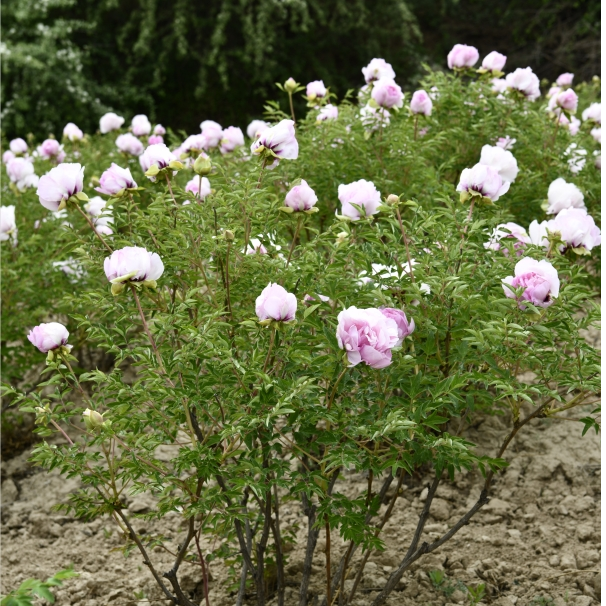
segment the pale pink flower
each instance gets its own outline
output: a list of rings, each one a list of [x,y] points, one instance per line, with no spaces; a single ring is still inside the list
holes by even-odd
[[[525,300],[539,307],[547,307],[551,305],[554,299],[558,297],[560,284],[557,271],[547,260],[537,261],[529,257],[524,257],[515,265],[514,276],[508,276],[502,280],[505,295],[510,298],[517,298],[520,309],[526,309]],[[509,286],[516,289],[524,287],[524,291],[519,299],[515,293]]]
[[[116,140],[116,145],[120,151],[136,156],[140,156],[144,150],[144,146],[142,142],[136,137],[130,133],[124,133],[126,134],[119,135]]]
[[[141,168],[144,173],[149,170],[150,167],[154,165],[161,169],[168,167],[169,163],[177,159],[165,144],[161,143],[148,146],[144,153],[139,158]],[[155,180],[155,177],[147,177],[151,180]]]
[[[540,224],[537,220],[533,220],[529,226],[528,231],[530,243],[536,246],[540,246],[545,248],[549,248],[548,233],[548,221],[542,221]]]
[[[261,132],[268,128],[269,128],[269,124],[262,120],[254,120],[250,122],[247,128],[247,135],[250,139],[255,140],[259,136]]]
[[[548,190],[548,203],[547,214],[558,214],[562,209],[573,208],[578,208],[585,209],[584,196],[578,187],[574,184],[568,183],[562,178],[558,178],[551,183]]]
[[[381,369],[391,364],[392,358],[391,349],[397,346],[400,339],[398,325],[395,320],[385,315],[378,308],[360,309],[353,306],[340,312],[337,317],[338,323],[336,334],[339,347],[346,351],[351,367],[363,362],[375,369]]]
[[[71,349],[71,346],[67,346],[67,342],[69,337],[69,333],[64,325],[56,322],[43,323],[33,328],[27,336],[28,340],[43,353],[47,353],[50,351],[66,346]]]
[[[140,137],[141,136],[146,136],[150,134],[152,129],[152,126],[147,116],[142,114],[133,116],[131,124],[131,128],[133,135]]]
[[[16,157],[8,162],[6,166],[8,176],[11,182],[13,182],[19,191],[23,191],[28,188],[37,186],[39,181],[38,176],[34,174],[34,167],[30,160],[20,157]]]
[[[391,65],[381,58],[373,58],[366,67],[362,68],[362,72],[367,83],[370,83],[384,78],[395,79],[396,75]]]
[[[223,130],[222,138],[220,142],[220,150],[223,155],[234,151],[236,148],[244,145],[244,135],[242,131],[239,127],[230,126]]]
[[[17,237],[17,229],[15,217],[15,205],[0,206],[0,241],[7,241],[11,239],[16,243]]]
[[[601,145],[601,127],[599,128],[593,128],[590,132],[591,135],[597,143]]]
[[[220,124],[214,121],[210,120],[204,120],[200,125],[201,133],[205,136],[206,148],[207,150],[218,146],[222,138],[223,134],[223,130]]]
[[[105,258],[104,265],[104,269],[107,279],[111,282],[116,280],[122,278],[121,282],[128,281],[137,282],[154,281],[160,278],[164,270],[164,266],[161,259],[158,254],[149,252],[143,247],[127,247],[114,251],[109,257]]]
[[[554,97],[557,106],[571,113],[576,112],[578,104],[578,97],[573,89],[566,89]]]
[[[456,44],[447,56],[447,64],[450,69],[458,68],[473,67],[479,59],[479,53],[476,47],[460,44]]]
[[[481,155],[479,163],[485,165],[490,166],[496,169],[504,182],[511,183],[515,181],[519,170],[516,159],[511,152],[499,146],[484,145],[481,151]]]
[[[62,163],[66,155],[62,147],[57,140],[48,138],[37,148],[39,156],[43,159],[48,160],[52,160],[58,163]]]
[[[507,75],[505,79],[507,88],[520,92],[528,99],[532,101],[536,100],[540,95],[540,82],[538,78],[534,73],[530,67],[525,68],[518,68],[513,72]]]
[[[122,168],[113,162],[108,170],[103,172],[100,178],[100,185],[94,189],[100,193],[111,196],[121,195],[125,189],[133,189],[137,188],[137,184],[134,180],[132,176],[129,168]]]
[[[45,175],[40,178],[37,190],[37,194],[42,205],[49,210],[56,211],[64,207],[65,202],[72,196],[82,192],[83,188],[84,167],[77,163],[64,163],[53,168]]]
[[[318,200],[317,196],[312,188],[307,183],[305,180],[301,180],[300,184],[293,187],[287,194],[285,198],[285,206],[292,208],[295,211],[306,211],[314,207]]]
[[[75,124],[70,122],[64,127],[63,134],[64,137],[73,142],[77,141],[82,139],[84,135],[81,129],[76,126]]]
[[[482,68],[491,71],[502,71],[505,65],[507,58],[506,56],[496,51],[492,51],[484,58],[482,64]]]
[[[111,214],[111,208],[107,206],[107,202],[98,196],[96,196],[89,199],[89,201],[84,205],[84,209],[91,217],[96,231],[103,235],[112,235],[113,233],[112,225],[114,220]]]
[[[8,164],[8,162],[16,157],[16,155],[9,149],[4,152],[2,158],[4,164]]]
[[[522,253],[525,245],[530,243],[531,239],[524,228],[517,224],[512,222],[497,225],[493,231],[488,242],[484,243],[484,247],[496,251],[502,250],[505,256],[509,256],[509,251],[507,247],[502,244],[502,240],[507,239],[514,240],[514,249],[519,257]]]
[[[251,238],[247,247],[246,252],[247,255],[257,254],[264,255],[268,253],[266,248],[259,239],[255,238]]]
[[[573,80],[574,78],[574,74],[570,73],[563,73],[557,78],[556,82],[556,85],[561,87],[566,86],[572,86]]]
[[[291,120],[283,120],[276,125],[265,129],[251,145],[251,153],[256,154],[262,153],[265,149],[270,151],[279,159],[296,159],[298,156],[298,143],[295,135],[294,122]]]
[[[295,319],[297,308],[297,300],[295,295],[286,291],[281,285],[270,283],[263,290],[256,300],[255,309],[259,321],[273,320],[274,321],[291,321]]]
[[[470,193],[476,192],[488,198],[494,202],[509,190],[510,183],[506,181],[504,182],[496,169],[491,166],[481,164],[477,164],[473,167],[464,169],[461,174],[460,181],[457,187],[457,191],[466,191]]]
[[[164,143],[164,140],[162,136],[154,134],[155,135],[150,135],[148,138],[148,145],[151,145],[160,143]]]
[[[497,140],[496,145],[497,146],[503,149],[507,150],[512,149],[515,144],[517,140],[514,138],[509,137],[511,136],[504,136],[506,137],[501,137]]]
[[[583,111],[582,116],[583,121],[592,121],[601,124],[601,103],[593,103]]]
[[[338,118],[338,113],[339,111],[337,106],[331,104],[327,104],[321,108],[318,115],[317,119],[318,121],[335,120]]]
[[[308,83],[306,89],[306,94],[307,98],[311,101],[323,98],[327,94],[327,90],[322,80]]]
[[[401,346],[405,338],[411,334],[415,328],[414,320],[411,318],[409,322],[404,312],[398,309],[381,307],[380,310],[385,317],[394,320],[396,324],[398,332],[398,340],[395,346]]]
[[[120,129],[124,123],[125,119],[119,116],[113,112],[108,112],[101,117],[100,122],[100,132],[103,134],[116,130]]]
[[[415,114],[422,114],[427,116],[431,115],[433,104],[431,99],[429,95],[423,90],[415,91],[412,97],[410,105],[411,112]]]
[[[584,248],[588,251],[601,244],[601,233],[592,216],[588,214],[585,209],[575,208],[569,208],[560,211],[554,219],[548,222],[548,228],[550,232],[559,232],[561,239],[570,248]]]
[[[153,134],[156,135],[162,136],[166,134],[166,129],[160,124],[156,124],[158,125],[155,125],[153,130]]]
[[[372,99],[381,107],[386,109],[397,108],[402,108],[404,96],[401,87],[395,83],[395,81],[389,78],[382,78],[374,83],[371,94]]]
[[[185,191],[191,192],[197,195],[199,194],[199,198],[202,199],[206,198],[207,196],[211,194],[211,188],[209,180],[207,177],[202,177],[202,186],[200,190],[200,176],[195,176],[187,183],[185,187]]]
[[[28,150],[28,146],[25,140],[21,138],[17,138],[10,141],[9,146],[11,152],[16,155],[22,155],[26,154]]]
[[[376,214],[381,203],[381,195],[372,182],[363,179],[347,184],[340,184],[338,188],[338,197],[342,205],[341,214],[353,220],[357,220],[362,216],[359,210],[352,205],[355,205],[362,208],[364,212],[364,216],[368,216]]]
[[[504,93],[507,89],[508,88],[506,80],[501,78],[495,78],[491,80],[492,85],[491,87],[493,92],[500,94]]]

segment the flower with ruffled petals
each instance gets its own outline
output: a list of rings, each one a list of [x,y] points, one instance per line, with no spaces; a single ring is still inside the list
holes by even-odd
[[[572,86],[573,81],[574,77],[574,74],[570,73],[562,73],[556,80],[556,85],[561,87],[568,86]]]
[[[410,109],[413,114],[422,114],[427,116],[431,115],[433,104],[431,99],[429,95],[423,90],[414,91],[411,101],[410,105]]]
[[[64,128],[63,133],[63,137],[68,139],[69,141],[73,142],[81,140],[84,136],[82,130],[73,123],[69,122]]]
[[[133,135],[138,136],[145,136],[151,134],[152,126],[147,116],[142,114],[133,116],[131,124],[131,128]]]
[[[573,89],[566,89],[554,97],[556,105],[561,108],[571,113],[575,113],[577,109],[578,103],[578,97]]]
[[[34,169],[33,164],[29,160],[22,157],[16,157],[8,162],[6,166],[8,177],[12,181],[20,192],[30,187],[36,187],[39,182],[38,176],[34,174]]]
[[[495,202],[504,194],[509,190],[510,183],[503,180],[498,171],[494,167],[481,164],[477,164],[473,167],[464,169],[461,174],[460,181],[456,190],[462,192],[461,199],[464,202],[472,196],[477,196]]]
[[[338,314],[337,341],[340,348],[346,351],[347,357],[351,367],[363,362],[375,369],[384,368],[392,363],[392,348],[396,347],[400,340],[398,324],[394,319],[384,314],[381,310],[373,308],[367,309],[360,309],[352,306]]]
[[[53,161],[57,163],[62,163],[65,158],[65,152],[63,151],[63,147],[57,140],[48,138],[37,148],[39,156],[44,159]]]
[[[373,58],[367,66],[361,69],[367,84],[384,78],[395,79],[396,75],[391,65],[381,58]]]
[[[455,69],[470,68],[474,66],[479,59],[479,53],[476,47],[460,44],[455,44],[453,48],[449,53],[447,57],[447,64],[450,69]]]
[[[583,121],[592,121],[601,124],[601,103],[593,103],[583,111],[582,116]]]
[[[481,151],[481,155],[479,163],[492,167],[497,170],[503,181],[510,183],[514,182],[518,173],[518,167],[517,162],[513,154],[500,146],[496,146],[484,145]]]
[[[482,68],[488,71],[495,72],[502,72],[506,62],[507,58],[506,56],[496,51],[492,51],[484,58],[482,64]]]
[[[263,131],[257,139],[251,146],[251,153],[259,155],[265,155],[279,160],[284,159],[296,159],[298,156],[298,143],[295,135],[294,122],[291,120],[282,120],[278,124]]]
[[[396,84],[394,80],[389,78],[382,78],[374,83],[371,94],[372,99],[377,103],[377,105],[385,109],[398,108],[402,108],[404,96],[400,86]]]
[[[373,182],[362,179],[351,183],[338,185],[338,197],[342,205],[341,215],[357,221],[361,216],[369,216],[378,213],[381,202],[381,194],[376,188]],[[363,214],[354,205],[361,207]]]
[[[297,300],[295,295],[287,291],[281,285],[270,282],[263,290],[256,300],[255,309],[259,321],[263,323],[270,323],[271,321],[282,322],[294,321],[297,309]]]
[[[573,208],[578,208],[585,209],[584,196],[578,187],[574,184],[566,182],[563,178],[558,178],[551,183],[549,187],[547,196],[548,200],[547,214],[558,214],[562,209]]]
[[[524,257],[515,265],[514,276],[508,276],[502,280],[504,293],[507,297],[517,299],[520,309],[526,309],[524,302],[529,302],[538,307],[547,307],[551,305],[554,299],[558,297],[560,284],[557,271],[547,260],[537,261],[529,257]],[[513,289],[525,288],[519,299]]]
[[[103,172],[100,179],[100,186],[95,188],[96,191],[103,194],[117,197],[123,194],[126,189],[136,189],[137,185],[132,176],[129,168],[122,168],[113,162],[108,170]]]
[[[323,98],[327,94],[327,90],[322,80],[321,80],[308,83],[306,89],[306,96],[308,101],[312,101]]]
[[[318,115],[317,120],[318,122],[329,120],[337,120],[339,111],[337,106],[331,104],[327,104],[321,108]]]
[[[308,211],[316,205],[318,198],[313,189],[309,186],[305,180],[301,180],[300,184],[292,187],[285,197],[285,206],[296,212],[299,211]]]
[[[37,190],[37,194],[40,202],[44,207],[52,211],[60,210],[64,208],[68,199],[82,192],[83,188],[83,184],[84,168],[78,163],[64,163],[53,168],[45,175],[40,178]]]
[[[135,156],[140,156],[144,150],[144,146],[142,142],[136,137],[130,133],[124,133],[126,134],[119,135],[116,139],[116,145],[120,151]]]
[[[112,294],[117,295],[122,291],[127,283],[131,283],[137,286],[141,285],[155,287],[157,281],[164,272],[164,266],[158,254],[152,253],[141,247],[126,247],[115,251],[104,260],[104,270],[107,278],[112,284]]]
[[[166,129],[161,124],[157,124],[154,126],[153,133],[155,135],[162,136],[166,134]]]
[[[259,136],[261,132],[270,127],[270,125],[266,122],[262,120],[254,120],[247,126],[247,135],[250,139],[255,140]]]
[[[205,137],[206,146],[205,149],[213,148],[218,146],[223,136],[223,130],[220,124],[214,121],[210,120],[204,120],[200,125],[201,132]]]
[[[125,119],[123,117],[119,116],[113,112],[108,112],[101,117],[100,122],[100,132],[103,134],[116,130],[120,129],[124,123]]]
[[[64,325],[56,322],[43,323],[33,328],[27,336],[28,340],[43,353],[47,353],[64,347],[68,352],[72,347],[67,344],[69,333]]]
[[[518,68],[513,72],[506,76],[505,81],[508,89],[517,91],[526,97],[528,100],[533,101],[537,99],[540,95],[540,82],[538,78],[534,73],[530,67],[525,68]]]
[[[0,241],[6,241],[11,240],[16,244],[18,231],[17,229],[15,217],[15,208],[14,204],[9,206],[0,206]]]
[[[239,127],[230,126],[223,130],[223,134],[220,143],[220,150],[223,155],[234,151],[236,148],[244,145],[244,135],[242,131]]]
[[[175,156],[164,143],[149,145],[144,152],[139,158],[140,165],[143,171],[150,180],[154,181],[159,171],[168,167],[182,167],[183,165],[179,164]]]
[[[507,247],[502,244],[502,240],[513,240],[513,246],[518,256],[522,254],[524,246],[532,241],[524,228],[513,222],[509,222],[497,225],[493,231],[488,242],[484,243],[484,247],[496,251],[502,250],[505,256],[509,256],[509,251]]]
[[[552,233],[556,232],[560,234],[560,239],[566,244],[560,247],[561,252],[569,248],[580,254],[587,254],[595,247],[601,245],[601,233],[592,216],[588,214],[585,209],[577,208],[568,208],[560,211],[554,219],[548,222],[548,230]]]
[[[17,138],[10,141],[9,146],[11,152],[16,155],[22,155],[26,154],[28,150],[28,146],[24,139],[20,138]]]
[[[381,307],[380,311],[385,317],[394,320],[396,324],[398,332],[398,340],[395,346],[400,347],[406,337],[413,333],[415,326],[414,320],[411,318],[409,322],[404,311],[392,308]]]

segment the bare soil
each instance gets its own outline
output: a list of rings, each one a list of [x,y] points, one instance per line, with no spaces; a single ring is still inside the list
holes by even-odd
[[[469,604],[469,596],[464,587],[485,583],[487,592],[481,603],[502,606],[591,606],[600,600],[600,441],[594,433],[581,437],[582,424],[568,420],[537,419],[521,431],[505,455],[510,464],[494,483],[491,501],[453,539],[437,551],[419,560],[405,575],[386,603],[390,606]],[[79,480],[62,478],[56,471],[49,474],[28,464],[28,450],[2,463],[2,568],[1,591],[5,593],[30,576],[43,579],[71,563],[80,574],[57,592],[57,605],[126,606],[170,604],[160,592],[135,549],[127,559],[120,550],[124,541],[111,519],[101,519],[87,523],[50,510],[54,504],[67,501],[69,493],[79,488]],[[430,477],[405,480],[393,514],[385,528],[386,551],[371,555],[353,604],[367,606],[403,557],[415,528]],[[482,480],[479,473],[462,473],[439,487],[423,540],[436,539],[477,501]],[[297,539],[288,555],[286,601],[289,606],[297,605],[307,526],[300,504],[292,500],[281,507],[282,522]],[[497,445],[508,431],[509,419],[493,415],[465,431],[465,436],[487,454],[494,455]],[[211,561],[210,602],[212,606],[235,606],[236,577],[221,560]],[[135,520],[137,531],[161,532],[170,537],[169,546],[173,551],[185,532],[176,514],[161,521]],[[321,532],[317,547],[310,590],[321,599],[324,592],[325,534]],[[201,568],[185,562],[181,567],[183,586],[196,601],[203,601]],[[344,472],[334,490],[353,496],[366,490],[367,480],[363,475]],[[154,503],[150,496],[130,497],[129,510],[133,515],[145,513]],[[173,558],[157,546],[152,553],[158,569],[168,570]],[[333,563],[344,552],[345,544],[335,531],[331,537]],[[433,585],[427,573],[440,569],[447,575],[439,588]],[[208,554],[219,545],[209,537],[202,546]],[[252,592],[245,604],[256,603]],[[380,488],[380,480],[374,481],[375,491]],[[351,588],[353,573],[345,585]],[[362,557],[358,551],[354,563]]]

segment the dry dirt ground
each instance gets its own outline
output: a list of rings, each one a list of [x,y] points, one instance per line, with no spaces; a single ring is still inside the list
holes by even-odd
[[[510,465],[495,483],[491,501],[455,537],[436,552],[418,561],[404,576],[386,604],[390,606],[469,604],[465,587],[485,583],[488,591],[481,603],[502,606],[589,606],[600,601],[600,443],[595,433],[581,437],[581,423],[539,419],[519,433],[506,455]],[[79,487],[76,479],[67,480],[54,473],[49,474],[27,464],[28,451],[2,463],[2,593],[30,577],[43,579],[72,562],[81,577],[70,580],[57,593],[57,605],[128,606],[169,604],[161,595],[135,549],[127,559],[121,552],[122,539],[110,519],[86,523],[52,511],[50,506],[67,499],[68,493]],[[424,502],[429,476],[405,483],[385,532],[386,551],[372,555],[353,604],[366,606],[372,599],[404,554]],[[452,525],[477,499],[481,480],[479,473],[460,474],[439,488],[423,538],[430,541]],[[299,504],[293,501],[284,504],[281,511],[283,524],[292,527],[298,540],[288,555],[286,601],[289,606],[296,605],[306,534],[306,519]],[[488,417],[480,425],[468,429],[464,435],[484,452],[494,455],[498,441],[506,434],[508,422],[504,417]],[[219,560],[211,561],[210,606],[234,606],[236,599],[227,567]],[[174,549],[183,533],[177,517],[160,522],[137,520],[134,527],[148,532],[161,531],[171,538]],[[321,597],[324,585],[324,536],[321,532],[315,555],[311,591]],[[183,585],[198,602],[202,596],[202,578],[198,566],[182,564]],[[367,480],[362,475],[344,473],[334,489],[353,496],[366,490]],[[145,512],[150,505],[149,496],[130,497],[130,513]],[[156,547],[152,555],[161,571],[170,568],[172,557]],[[333,562],[343,552],[344,544],[335,531],[332,536]],[[447,575],[438,589],[433,585],[427,573],[440,569]],[[209,541],[202,545],[207,551],[218,546]],[[255,604],[254,595],[249,595],[245,604]]]

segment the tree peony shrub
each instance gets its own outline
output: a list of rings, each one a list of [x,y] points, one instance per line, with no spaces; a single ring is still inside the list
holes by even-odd
[[[41,440],[32,456],[34,463],[83,480],[64,509],[118,527],[112,545],[145,560],[150,582],[144,598],[189,606],[201,596],[187,593],[190,571],[199,570],[201,591],[208,588],[208,562],[226,566],[208,601],[288,604],[398,603],[400,579],[413,566],[429,569],[426,557],[459,532],[489,502],[493,484],[509,459],[509,446],[534,418],[566,419],[567,431],[598,430],[599,352],[583,335],[599,323],[600,173],[595,166],[598,84],[574,86],[584,123],[575,135],[540,103],[528,103],[540,93],[531,70],[516,70],[493,91],[496,63],[474,70],[478,58],[462,56],[458,72],[427,71],[418,85],[432,101],[398,112],[370,96],[396,75],[384,60],[373,59],[360,76],[361,90],[341,103],[331,95],[338,119],[318,119],[328,104],[289,119],[283,111],[298,84],[287,81],[281,101],[266,104],[266,121],[246,129],[251,148],[220,149],[226,128],[206,119],[193,139],[157,131],[166,141],[145,148],[134,132],[117,137],[94,134],[81,143],[65,143],[68,163],[53,167],[59,152],[26,158],[41,177],[37,190],[5,186],[0,229],[2,253],[2,359],[5,403],[35,415]],[[368,557],[380,552],[393,512],[415,509],[401,492],[429,470],[433,477],[413,527],[402,526],[392,568],[382,587],[359,587]],[[441,526],[425,527],[441,485],[467,470],[484,473],[478,496]],[[467,426],[496,413],[510,426],[506,438],[488,453],[460,436]],[[171,534],[161,536],[124,505],[127,498],[145,492],[149,518],[161,518]],[[287,549],[298,537],[286,510],[300,507],[306,517],[302,550]],[[359,495],[341,488],[351,471],[370,478]],[[41,331],[57,317],[63,328]]]

